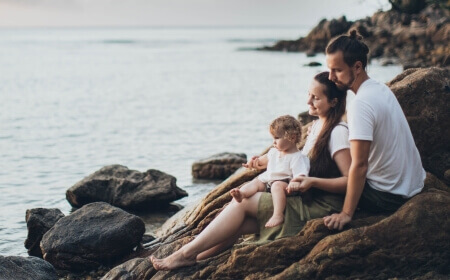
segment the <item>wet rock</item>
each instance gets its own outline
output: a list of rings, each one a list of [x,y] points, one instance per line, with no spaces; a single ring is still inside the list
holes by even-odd
[[[307,64],[303,65],[305,66],[314,67],[323,65],[321,63],[313,61],[314,62],[311,62]]]
[[[192,174],[194,178],[199,179],[225,179],[235,172],[238,168],[242,167],[242,164],[247,162],[247,158],[245,154],[237,153],[220,153],[193,163],[192,168]]]
[[[170,175],[160,171],[151,169],[143,173],[128,168],[120,165],[106,166],[85,178],[67,190],[66,197],[70,204],[75,207],[79,207],[92,202],[102,201],[124,209],[143,210],[162,209],[160,208],[168,207],[170,202],[181,198],[187,196],[187,193],[176,185],[176,178]]]
[[[61,218],[65,216],[60,210],[55,208],[51,209],[37,208],[26,210],[26,220],[28,231],[28,235],[26,240],[24,244],[26,249],[28,249],[28,253],[30,256],[34,256],[42,258],[42,254],[40,246],[40,243],[44,234]]]
[[[153,267],[151,262],[145,258],[137,258],[128,261],[114,268],[107,273],[101,280],[147,280],[152,278],[156,271]]]
[[[15,280],[19,279],[24,280],[58,280],[58,275],[54,267],[49,263],[37,257],[27,257],[9,256],[5,257],[0,255],[0,279],[5,280]]]
[[[52,228],[44,234],[41,244],[41,248],[45,259],[59,269],[76,270],[84,271],[98,267],[103,264],[109,264],[113,263],[125,255],[131,253],[134,248],[139,245],[145,230],[144,222],[138,217],[130,214],[118,208],[103,202],[95,202],[87,205],[83,207],[71,214],[58,220]]]
[[[450,181],[444,174],[450,169],[450,103],[449,92],[446,88],[450,87],[450,69],[438,68],[433,67],[424,69],[408,69],[389,82],[388,85],[392,90],[396,96],[406,116],[420,154],[424,168],[435,175],[449,185]]]

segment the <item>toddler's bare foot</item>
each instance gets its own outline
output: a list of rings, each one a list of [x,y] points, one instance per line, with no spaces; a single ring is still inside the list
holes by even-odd
[[[284,221],[284,215],[273,215],[265,225],[266,228],[277,227],[275,226],[281,225]]]
[[[172,270],[181,267],[194,265],[196,263],[196,259],[194,258],[195,259],[186,258],[180,250],[165,258],[161,259],[159,259],[152,255],[150,256],[150,260],[156,270]]]
[[[231,196],[238,202],[240,203],[244,197],[242,193],[241,193],[239,188],[235,188],[230,191]]]

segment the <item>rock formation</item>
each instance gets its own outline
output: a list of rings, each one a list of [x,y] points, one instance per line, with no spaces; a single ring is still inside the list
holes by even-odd
[[[55,209],[35,208],[26,211],[26,220],[28,231],[28,235],[26,240],[24,244],[27,249],[30,256],[34,256],[42,258],[42,254],[40,246],[40,243],[44,234],[61,218],[65,216],[59,209]]]
[[[225,179],[235,172],[239,168],[243,165],[242,164],[247,162],[247,158],[245,154],[229,153],[220,153],[204,159],[194,162],[192,166],[192,172],[193,178],[200,179]]]
[[[5,257],[0,255],[0,279],[5,280],[14,280],[18,279],[25,280],[58,280],[58,275],[53,266],[49,263],[39,258],[35,257],[26,257],[11,256]]]
[[[92,202],[102,201],[124,209],[142,210],[159,209],[169,206],[169,203],[180,198],[187,196],[187,193],[176,185],[176,178],[170,175],[160,171],[151,169],[143,173],[133,170],[129,170],[127,167],[119,165],[110,165],[103,168],[85,178],[67,190],[66,197],[70,204],[75,207],[79,207]]]
[[[44,235],[41,242],[41,247],[44,259],[53,264],[56,268],[76,271],[78,270],[83,271],[98,267],[103,264],[111,264],[127,254],[131,253],[134,248],[139,245],[145,230],[144,222],[138,217],[130,214],[118,208],[103,202],[96,202],[84,206],[73,213],[58,220],[54,226],[48,231]]]
[[[432,173],[447,184],[450,185],[450,100],[450,69],[434,68],[423,69],[410,69],[405,71],[388,83],[388,85],[395,94],[406,116],[421,156],[423,167],[428,171]]]
[[[405,68],[440,66],[450,66],[450,10],[434,5],[430,5],[414,14],[400,12],[394,9],[386,12],[377,12],[373,16],[353,22],[347,21],[345,17],[328,21],[324,19],[306,36],[293,41],[281,41],[272,46],[260,48],[263,50],[302,52],[306,52],[310,55],[317,52],[324,52],[326,46],[331,38],[347,32],[352,29],[357,29],[370,49],[370,58],[386,58],[392,63],[397,61]]]

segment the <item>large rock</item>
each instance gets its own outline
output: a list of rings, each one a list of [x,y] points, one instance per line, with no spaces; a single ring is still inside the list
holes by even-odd
[[[144,222],[138,217],[128,213],[118,208],[103,202],[95,202],[87,205],[83,207],[71,214],[58,220],[54,226],[42,237],[41,248],[45,259],[51,263],[57,268],[71,270],[86,270],[97,267],[103,264],[109,264],[113,263],[125,255],[131,253],[134,248],[139,245],[145,230]]]
[[[392,215],[373,225],[357,229],[353,229],[325,238],[318,243],[305,258],[295,263],[278,275],[273,279],[324,279],[331,276],[337,279],[382,279],[395,278],[412,279],[433,272],[437,279],[450,274],[450,220],[447,215],[450,211],[450,192],[437,191],[420,194],[413,198]]]
[[[60,210],[55,208],[52,209],[38,208],[26,210],[26,220],[28,231],[28,235],[26,240],[24,244],[26,249],[28,249],[28,255],[34,256],[42,258],[42,254],[40,246],[40,243],[44,234],[61,218],[65,216]]]
[[[242,167],[242,164],[247,162],[247,158],[245,154],[231,153],[220,153],[204,159],[194,162],[192,166],[192,174],[194,178],[199,179],[225,179],[235,172],[238,168]]]
[[[450,100],[450,73],[449,69],[437,68],[428,68],[426,69],[410,69],[405,71],[388,83],[388,85],[395,94],[406,116],[421,156],[424,168],[448,184],[450,184]]]
[[[85,178],[67,190],[66,197],[70,204],[75,207],[80,207],[88,203],[102,201],[124,209],[144,210],[155,209],[160,209],[168,206],[170,202],[181,198],[187,196],[187,193],[176,185],[176,178],[170,175],[160,171],[151,169],[143,173],[133,170],[129,170],[127,167],[119,165],[110,165],[103,168]]]
[[[58,280],[58,275],[54,267],[49,263],[39,258],[35,257],[26,257],[11,256],[5,257],[0,255],[0,279],[5,280]]]

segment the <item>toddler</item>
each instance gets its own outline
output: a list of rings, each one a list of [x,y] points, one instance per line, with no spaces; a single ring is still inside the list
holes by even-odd
[[[299,121],[292,116],[286,115],[276,118],[270,125],[270,132],[273,138],[273,148],[270,149],[267,154],[258,157],[254,156],[243,166],[247,168],[262,169],[268,168],[265,172],[260,175],[240,188],[235,188],[230,191],[231,196],[239,203],[245,198],[251,197],[258,192],[266,191],[266,189],[271,192],[273,201],[274,209],[273,215],[265,225],[265,227],[274,227],[284,223],[284,211],[286,204],[286,194],[295,190],[294,184],[299,183],[290,183],[291,179],[301,176],[307,176],[309,171],[310,166],[309,159],[298,150],[297,145],[301,139],[301,126]]]

